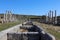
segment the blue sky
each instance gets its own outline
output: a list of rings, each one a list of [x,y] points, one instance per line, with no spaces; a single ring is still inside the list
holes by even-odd
[[[52,11],[57,10],[57,15],[60,15],[60,0],[0,0],[0,13],[3,13],[7,10],[11,10],[13,13],[18,14],[31,15],[46,15],[44,14],[48,13],[49,10],[54,10]]]

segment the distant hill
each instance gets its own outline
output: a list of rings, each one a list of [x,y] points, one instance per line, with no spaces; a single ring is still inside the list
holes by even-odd
[[[40,18],[41,16],[29,15],[24,15],[12,14],[14,16],[19,20],[21,19],[26,20],[24,19],[35,18]],[[0,14],[0,17],[4,17],[4,15],[2,14]]]

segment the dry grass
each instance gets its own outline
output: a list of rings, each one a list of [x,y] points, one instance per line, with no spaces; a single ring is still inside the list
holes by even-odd
[[[28,32],[28,30],[24,29],[20,29],[20,32]]]

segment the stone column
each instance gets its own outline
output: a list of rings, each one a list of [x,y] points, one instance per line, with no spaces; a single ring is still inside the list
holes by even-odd
[[[49,19],[51,24],[51,9],[49,13]]]
[[[8,22],[8,11],[6,11],[6,22]]]
[[[46,13],[46,24],[48,21],[48,17]]]
[[[8,20],[12,21],[12,12],[10,10],[9,16],[10,14],[10,19]]]
[[[53,10],[52,13],[52,25],[54,21],[53,16]]]
[[[57,24],[57,15],[56,17],[57,13],[56,15],[56,9],[55,11],[55,24]]]
[[[6,18],[5,20],[6,16],[4,12],[4,23],[6,20]]]

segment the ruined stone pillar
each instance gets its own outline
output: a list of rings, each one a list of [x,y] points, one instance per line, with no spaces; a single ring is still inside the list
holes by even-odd
[[[46,24],[48,21],[48,17],[46,13]]]
[[[8,11],[6,11],[6,22],[8,22]]]
[[[11,22],[12,19],[10,18],[12,18],[12,14],[10,10],[9,12],[9,21]]]
[[[56,17],[57,13],[56,15],[56,9],[55,11],[55,24],[57,24],[57,15]]]
[[[49,19],[51,24],[51,9],[49,13]]]
[[[54,21],[53,16],[53,10],[52,13],[52,25]]]
[[[4,23],[6,21],[5,16],[6,18],[5,12],[4,14]]]

